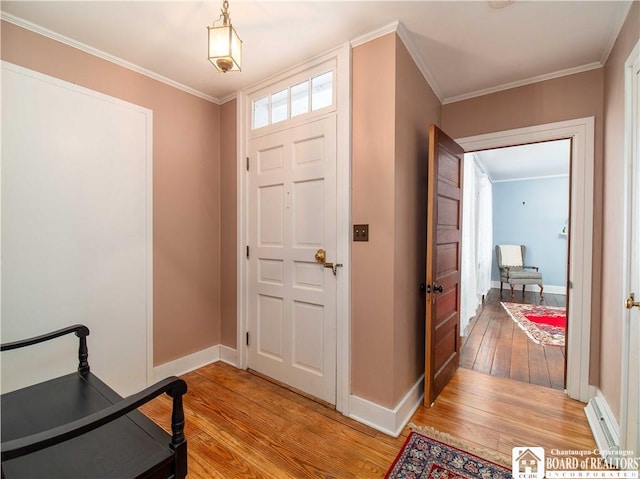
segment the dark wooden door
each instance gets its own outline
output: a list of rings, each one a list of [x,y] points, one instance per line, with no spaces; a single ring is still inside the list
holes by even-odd
[[[460,336],[460,280],[462,205],[462,190],[464,150],[434,125],[429,126],[429,144],[427,210],[427,249],[426,272],[427,296],[426,306],[425,405],[430,406],[457,370],[459,362]]]

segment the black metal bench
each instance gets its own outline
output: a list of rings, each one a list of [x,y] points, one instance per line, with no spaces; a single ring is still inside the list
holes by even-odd
[[[90,329],[82,325],[77,325],[32,338],[1,345],[1,352],[41,343],[72,333],[79,338],[79,366],[76,372],[1,395],[1,457],[2,479],[25,478],[119,478],[184,478],[187,474],[187,444],[184,434],[184,417],[182,397],[187,391],[186,381],[175,377],[168,378],[124,399],[91,372],[88,363],[87,337]],[[165,392],[173,399],[170,435],[143,414],[137,408]]]

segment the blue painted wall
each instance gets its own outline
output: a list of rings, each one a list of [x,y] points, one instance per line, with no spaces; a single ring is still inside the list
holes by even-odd
[[[544,285],[566,286],[566,274],[568,238],[560,234],[568,218],[569,190],[569,177],[544,179],[526,180],[493,183],[493,236],[494,244],[523,244],[527,247],[526,260],[527,265],[538,266],[543,274]],[[499,281],[499,275],[494,251],[492,281]]]

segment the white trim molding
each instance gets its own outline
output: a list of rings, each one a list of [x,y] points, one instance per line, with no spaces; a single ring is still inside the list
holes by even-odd
[[[414,413],[422,404],[424,396],[424,374],[419,379],[398,404],[394,409],[389,409],[372,402],[366,399],[353,395],[350,402],[351,410],[349,417],[393,437],[398,437]]]
[[[337,259],[344,265],[337,279],[337,290],[336,305],[337,309],[336,334],[337,342],[336,409],[348,416],[350,409],[351,385],[351,229],[351,187],[352,183],[351,170],[351,89],[352,79],[351,72],[352,50],[350,44],[344,44],[337,53],[337,93],[336,97],[337,107],[337,158],[336,179],[337,199],[336,204],[338,205],[336,230],[337,236]]]
[[[627,2],[619,2],[617,16],[615,20],[616,26],[610,31],[610,35],[601,56],[600,63],[604,66],[607,62],[610,54],[623,27],[629,12],[633,3],[631,0]]]
[[[594,164],[595,120],[593,116],[577,119],[540,125],[458,139],[455,140],[468,152],[568,138],[572,139],[571,197],[570,230],[569,286],[571,290],[568,300],[569,321],[571,325],[567,334],[567,352],[566,391],[570,397],[586,403],[593,395],[594,389],[589,383],[591,321],[593,226],[594,194]]]
[[[180,376],[205,366],[220,361],[220,345],[216,345],[200,351],[154,367],[154,382],[171,376]]]
[[[552,285],[543,284],[543,294],[546,293],[562,295],[566,295],[566,286]],[[533,283],[529,285],[525,285],[525,291],[529,291],[539,293],[539,287]],[[491,288],[500,289],[500,281],[495,281],[491,280]],[[503,283],[503,290],[510,290],[508,283]],[[521,290],[521,287],[516,287],[515,289],[516,293]],[[507,297],[506,299],[507,301],[511,298]]]
[[[232,366],[237,367],[237,350],[221,344],[219,346],[219,360],[228,364]]]
[[[350,42],[351,47],[354,48],[358,46],[369,42],[376,39],[384,36],[390,33],[397,32],[399,28],[400,23],[399,21],[395,21],[388,24],[364,34],[353,39]]]
[[[441,103],[444,103],[443,96],[439,87],[432,74],[426,65],[412,39],[412,34],[407,29],[402,22],[396,21],[353,39],[350,43],[353,48],[391,33],[395,32],[403,43],[414,62],[422,74],[425,80]]]
[[[640,282],[638,267],[640,224],[640,193],[635,187],[640,181],[640,106],[640,88],[638,77],[640,66],[640,40],[638,40],[625,63],[625,78],[624,169],[625,173],[623,211],[622,255],[623,273],[619,306],[622,320],[621,349],[620,418],[620,440],[622,448],[626,450],[635,450],[635,456],[640,455],[640,405],[637,400],[640,390],[638,376],[640,367],[637,357],[637,346],[640,333],[638,326],[633,324],[640,313],[623,306],[630,292],[638,293]]]
[[[180,376],[217,362],[223,362],[237,368],[237,350],[221,344],[219,344],[154,367],[153,372],[154,382],[170,376]]]
[[[225,102],[216,98],[152,71],[88,45],[75,40],[18,17],[5,12],[0,12],[0,19],[8,22],[20,27],[87,53],[125,68],[195,96],[213,103],[220,105]],[[225,98],[226,101],[233,98]]]
[[[443,105],[453,103],[502,91],[524,86],[575,74],[589,71],[603,67],[603,64],[599,62],[590,63],[558,71],[503,84],[492,87],[450,97],[445,98],[441,101]]]

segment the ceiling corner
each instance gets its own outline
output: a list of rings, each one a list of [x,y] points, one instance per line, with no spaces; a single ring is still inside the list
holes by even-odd
[[[605,65],[625,22],[628,15],[633,2],[629,0],[629,2],[621,4],[620,9],[619,7],[618,15],[615,21],[616,22],[615,26],[611,31],[610,35],[605,46],[604,47],[600,62],[603,67]]]
[[[397,34],[407,49],[414,62],[441,104],[443,104],[443,94],[437,83],[420,55],[418,50],[413,42],[411,32],[406,28],[402,22],[398,22]]]
[[[398,30],[400,23],[399,21],[395,21],[391,23],[369,32],[355,38],[350,41],[352,49],[353,48],[376,39],[381,37],[390,33],[396,32]]]

